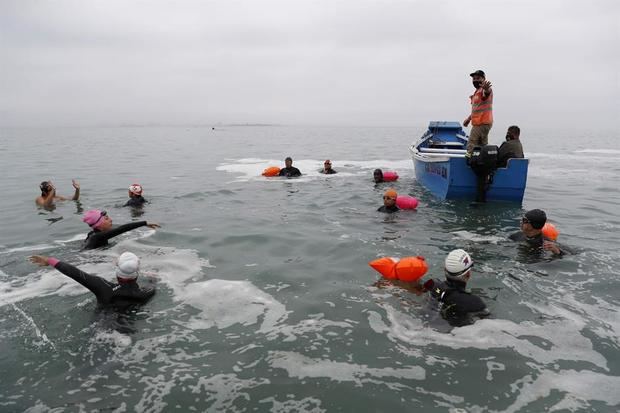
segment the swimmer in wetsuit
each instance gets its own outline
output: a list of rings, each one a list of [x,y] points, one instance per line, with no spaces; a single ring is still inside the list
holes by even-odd
[[[35,201],[37,205],[47,208],[53,208],[54,204],[54,201],[59,201],[72,200],[76,201],[79,200],[80,192],[80,185],[76,180],[72,180],[72,184],[75,190],[73,197],[69,198],[62,196],[56,194],[56,189],[51,181],[43,181],[40,185],[41,195],[37,197]]]
[[[389,213],[393,213],[398,211],[401,209],[396,205],[397,193],[395,190],[390,188],[390,189],[386,190],[383,196],[384,205],[378,208],[377,212]]]
[[[482,318],[487,317],[490,313],[485,303],[477,296],[466,291],[466,286],[471,276],[473,261],[467,252],[461,249],[457,249],[449,253],[445,260],[444,267],[446,280],[442,281],[437,279],[427,281],[424,285],[424,289],[430,292],[431,296],[440,303],[440,312],[443,318],[453,326],[462,326],[474,323],[476,318]]]
[[[320,171],[320,173],[327,174],[335,174],[338,172],[333,169],[332,170],[332,165],[331,160],[325,160],[323,170]]]
[[[140,184],[132,184],[128,189],[128,193],[129,199],[124,206],[135,207],[141,207],[147,202],[142,195],[143,189]]]
[[[145,221],[139,221],[121,225],[115,228],[112,228],[112,219],[108,216],[106,211],[94,210],[89,210],[84,214],[83,221],[89,225],[92,229],[87,236],[84,242],[83,249],[87,250],[97,248],[108,245],[108,240],[125,232],[144,226],[154,229],[161,227],[157,224],[150,224]]]
[[[533,209],[525,213],[521,220],[520,225],[521,230],[510,235],[509,240],[520,242],[528,249],[532,252],[537,253],[545,251],[550,251],[555,256],[562,256],[570,252],[567,248],[561,246],[552,240],[547,238],[543,235],[542,230],[547,220],[546,213],[539,209]]]
[[[293,161],[291,157],[287,157],[285,160],[285,168],[282,168],[279,173],[279,176],[288,177],[297,177],[301,176],[301,171],[297,168],[292,166],[293,162]]]
[[[86,273],[77,268],[72,265],[52,257],[40,256],[31,256],[30,261],[40,266],[51,266],[88,289],[96,296],[97,301],[100,306],[111,307],[118,310],[125,310],[137,305],[143,304],[152,298],[155,293],[155,288],[144,288],[139,286],[137,282],[140,261],[136,255],[130,252],[125,252],[118,257],[116,271],[117,283],[111,282],[103,278]]]

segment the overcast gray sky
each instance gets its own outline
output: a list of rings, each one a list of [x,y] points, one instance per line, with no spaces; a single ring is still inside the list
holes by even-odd
[[[468,113],[472,88],[469,73],[482,68],[494,86],[496,122],[538,126],[561,121],[563,126],[614,126],[620,118],[620,1],[499,0],[371,1],[358,0],[278,1],[116,1],[60,1],[0,0],[0,124],[4,126],[105,125],[156,123],[165,124],[255,123],[404,126],[435,120],[463,120]]]

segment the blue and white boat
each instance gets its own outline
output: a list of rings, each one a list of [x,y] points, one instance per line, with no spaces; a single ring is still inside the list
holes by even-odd
[[[476,199],[477,189],[477,177],[465,160],[465,156],[468,137],[459,122],[432,121],[429,125],[428,129],[420,139],[410,146],[409,150],[414,164],[416,177],[418,181],[440,199]],[[526,185],[529,159],[509,159],[506,167],[496,169],[493,175],[492,181],[486,193],[486,200],[491,201],[499,200],[503,201],[522,202]]]

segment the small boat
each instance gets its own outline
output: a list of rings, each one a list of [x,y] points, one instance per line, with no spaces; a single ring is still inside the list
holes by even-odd
[[[478,178],[467,162],[465,156],[468,137],[459,122],[434,121],[429,124],[428,129],[421,138],[411,145],[409,149],[415,168],[416,180],[441,199],[476,199]],[[491,201],[503,201],[522,202],[526,185],[529,159],[509,159],[506,167],[495,169],[491,174],[490,184],[487,189],[486,200]]]

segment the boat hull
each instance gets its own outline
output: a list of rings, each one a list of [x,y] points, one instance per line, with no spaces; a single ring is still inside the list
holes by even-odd
[[[477,177],[467,163],[464,154],[464,148],[468,139],[458,124],[454,122],[431,122],[429,129],[422,138],[409,148],[411,153],[417,181],[440,199],[468,199],[475,200],[477,193]],[[494,172],[491,183],[486,194],[487,201],[506,201],[522,203],[526,186],[529,159],[510,159],[505,168],[499,168]],[[439,146],[443,149],[433,149],[433,146]],[[463,149],[445,149],[458,147]]]

